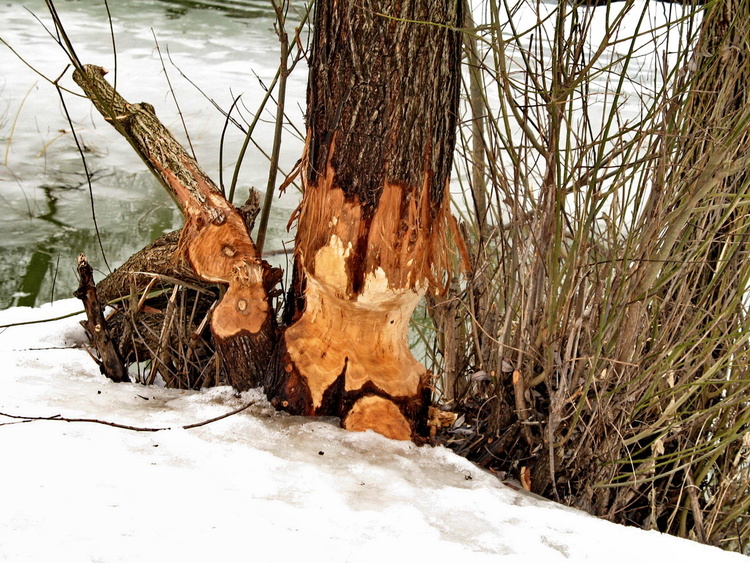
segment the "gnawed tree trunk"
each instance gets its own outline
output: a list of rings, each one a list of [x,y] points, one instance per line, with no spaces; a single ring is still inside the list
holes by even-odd
[[[149,168],[160,180],[181,207],[186,219],[175,256],[170,259],[176,269],[189,269],[201,280],[226,286],[225,293],[213,311],[211,319],[211,331],[231,384],[242,391],[261,383],[276,340],[276,320],[269,301],[268,288],[276,282],[276,272],[260,258],[240,212],[224,198],[221,192],[156,117],[153,107],[146,103],[130,104],[119,95],[104,78],[106,71],[93,65],[87,65],[75,70],[73,77],[99,111],[130,143]]]
[[[272,403],[295,414],[340,416],[344,427],[353,430],[372,429],[392,438],[409,439],[423,433],[430,392],[427,370],[411,355],[406,341],[409,319],[425,290],[441,286],[448,259],[446,233],[451,224],[448,190],[455,136],[459,87],[461,0],[415,0],[411,2],[340,0],[317,3],[308,92],[307,141],[303,164],[304,197],[298,210],[294,277],[288,317],[292,322],[283,334],[267,390]]]
[[[268,295],[277,275],[259,256],[241,216],[157,119],[149,104],[128,104],[103,80],[104,70],[92,66],[80,67],[73,76],[108,121],[123,134],[180,205],[187,219],[174,258],[165,263],[161,250],[155,260],[165,272],[175,269],[227,288],[211,319],[212,333],[234,388],[245,389],[265,380],[267,393],[275,405],[296,414],[340,416],[345,429],[371,429],[398,440],[426,436],[430,389],[427,371],[410,353],[406,339],[409,319],[425,291],[443,286],[449,256],[446,234],[455,224],[450,216],[448,190],[457,119],[460,71],[461,0],[421,0],[404,4],[381,1],[318,3],[308,94],[308,137],[303,161],[304,197],[298,211],[294,278],[286,313],[289,322],[268,368],[278,334]]]

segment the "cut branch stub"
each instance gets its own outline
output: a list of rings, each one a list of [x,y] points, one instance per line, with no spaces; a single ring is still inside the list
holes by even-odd
[[[230,383],[241,390],[260,384],[276,335],[276,327],[268,292],[267,282],[275,277],[269,264],[261,260],[238,210],[226,200],[220,190],[202,170],[196,161],[174,138],[158,119],[152,106],[145,103],[131,104],[121,97],[104,78],[106,71],[100,67],[86,64],[81,71],[75,70],[73,78],[108,122],[127,139],[142,159],[177,202],[186,218],[178,248],[199,279],[228,286],[227,291],[212,314],[211,327],[217,347],[228,371]],[[264,358],[249,358],[247,354],[259,355]]]
[[[75,296],[83,302],[87,317],[86,321],[82,322],[89,336],[100,357],[100,368],[103,374],[115,382],[128,382],[129,378],[127,370],[118,351],[109,334],[107,323],[104,317],[102,307],[98,298],[93,276],[93,271],[85,255],[81,254],[78,259],[79,288],[75,291]]]

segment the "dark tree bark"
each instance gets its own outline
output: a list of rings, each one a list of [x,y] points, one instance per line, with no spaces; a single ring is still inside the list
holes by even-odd
[[[451,227],[448,188],[455,138],[460,77],[461,0],[417,0],[405,3],[385,0],[322,1],[317,4],[308,89],[307,141],[303,162],[304,194],[297,216],[295,273],[288,314],[291,323],[284,333],[267,389],[274,404],[296,414],[340,416],[344,427],[353,430],[372,429],[392,438],[409,439],[423,432],[429,395],[428,374],[408,349],[406,333],[413,310],[428,287],[439,288],[447,265],[446,231]]]
[[[98,298],[93,275],[93,271],[85,255],[81,254],[78,259],[79,287],[74,295],[82,301],[86,312],[87,320],[82,322],[90,340],[100,357],[99,365],[102,373],[115,382],[129,382],[127,369],[110,336],[107,322],[104,317],[102,306]]]

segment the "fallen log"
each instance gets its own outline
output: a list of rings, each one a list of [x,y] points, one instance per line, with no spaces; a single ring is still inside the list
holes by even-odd
[[[99,66],[85,65],[73,72],[73,78],[107,121],[125,137],[147,166],[177,202],[186,219],[173,259],[176,267],[187,268],[200,280],[221,285],[225,290],[211,317],[211,331],[231,385],[241,391],[262,383],[267,361],[277,340],[275,316],[270,301],[269,290],[280,278],[279,272],[261,259],[247,229],[243,216],[223,195],[221,191],[202,170],[197,162],[159,121],[152,106],[146,103],[130,104],[105,80],[106,71]]]

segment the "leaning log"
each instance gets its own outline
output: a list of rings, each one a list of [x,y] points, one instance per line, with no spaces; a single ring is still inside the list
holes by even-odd
[[[131,104],[121,97],[104,78],[106,71],[98,66],[86,65],[74,71],[73,78],[108,122],[123,135],[179,205],[186,219],[178,245],[179,260],[184,260],[198,279],[225,287],[225,292],[211,318],[211,330],[230,382],[237,389],[244,390],[261,383],[276,337],[276,322],[270,302],[268,289],[277,279],[277,274],[259,255],[239,211],[226,200],[221,191],[202,170],[196,161],[159,121],[152,106],[146,103]]]

